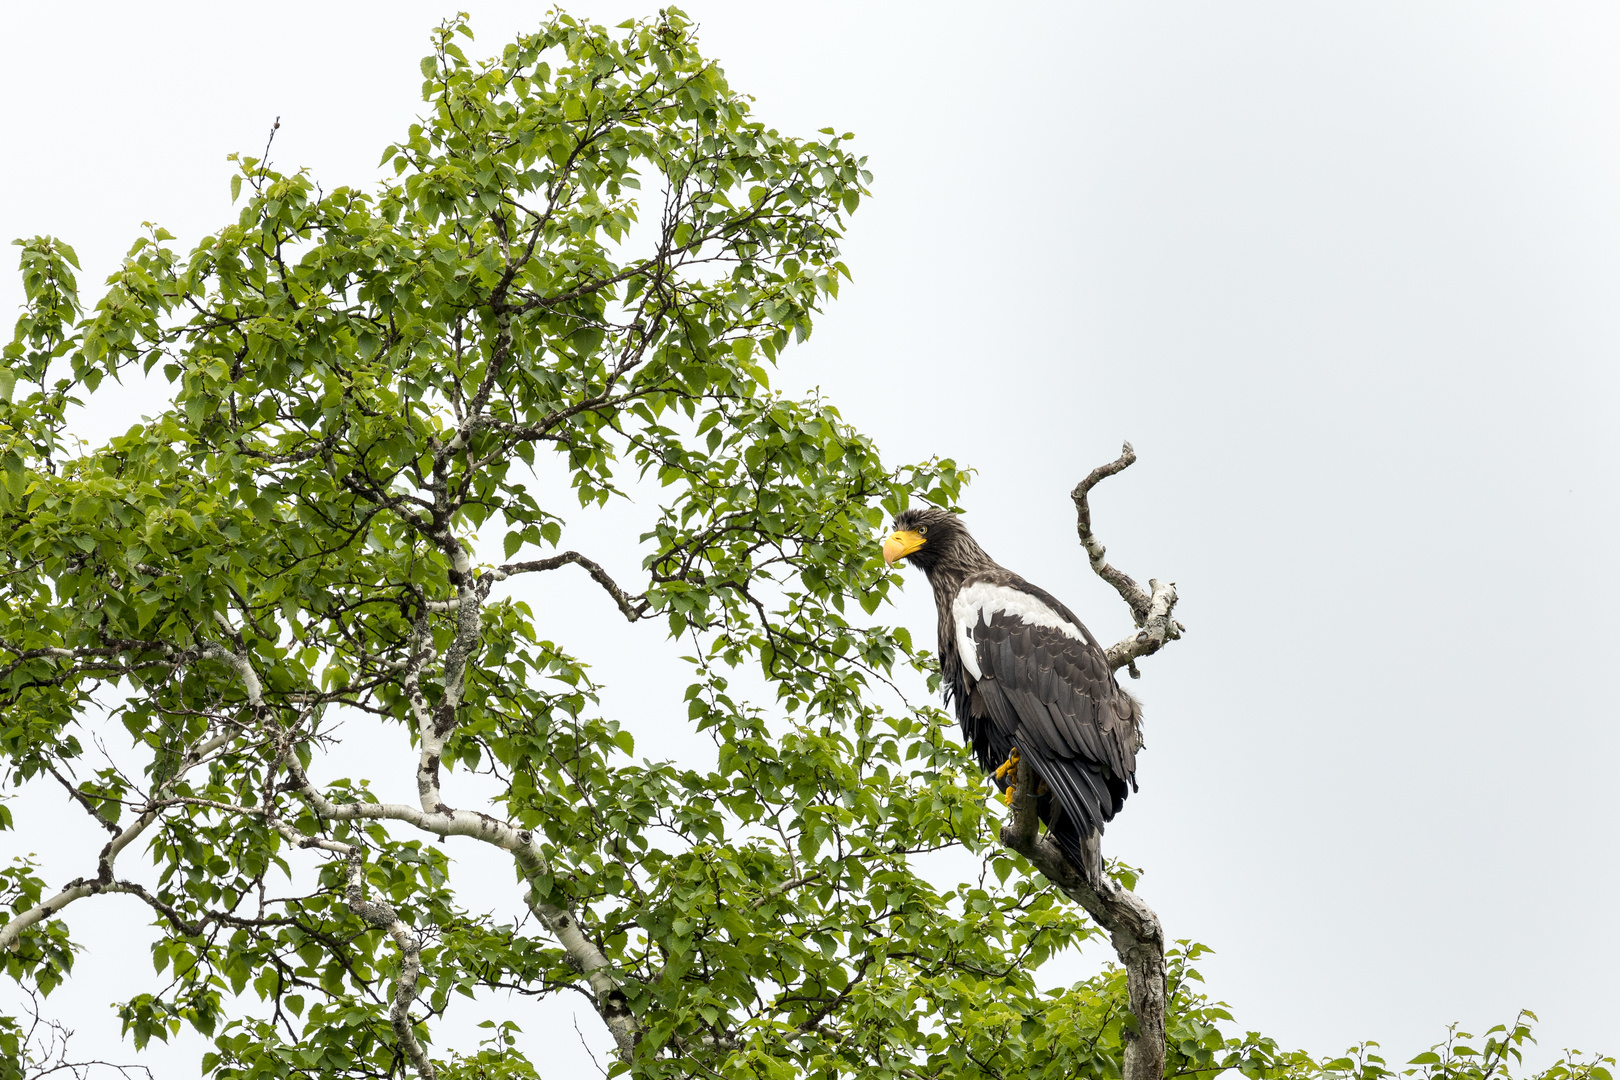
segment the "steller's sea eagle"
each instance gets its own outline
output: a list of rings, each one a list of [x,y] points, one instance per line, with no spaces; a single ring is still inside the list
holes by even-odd
[[[1136,751],[1141,748],[1141,705],[1115,682],[1102,647],[1077,617],[1048,593],[994,562],[969,534],[955,513],[926,507],[900,513],[882,549],[887,564],[904,557],[924,571],[933,589],[938,613],[938,649],[947,702],[953,703],[966,741],[1011,801],[1020,756],[1032,766],[1036,778],[1038,814],[1070,862],[1095,882],[1101,873],[1099,835],[1135,787]]]

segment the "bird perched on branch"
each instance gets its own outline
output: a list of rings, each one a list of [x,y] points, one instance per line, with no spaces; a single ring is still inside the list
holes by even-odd
[[[938,612],[938,648],[947,701],[953,703],[966,741],[1012,803],[1021,758],[1033,768],[1039,816],[1070,862],[1095,882],[1101,877],[1100,834],[1135,787],[1136,751],[1141,748],[1141,705],[1117,685],[1101,646],[1078,618],[1048,593],[994,562],[976,543],[955,514],[935,507],[900,513],[882,549],[887,564],[905,558],[924,571],[932,587]]]

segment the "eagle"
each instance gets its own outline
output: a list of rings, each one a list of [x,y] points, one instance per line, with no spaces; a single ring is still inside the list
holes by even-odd
[[[1101,878],[1100,834],[1136,786],[1136,752],[1142,748],[1140,703],[1117,684],[1102,647],[1078,618],[1049,593],[994,562],[968,532],[957,515],[936,507],[901,512],[881,550],[888,565],[904,558],[924,572],[933,590],[938,614],[938,653],[947,704],[953,704],[966,742],[1012,803],[1020,759],[1030,763],[1037,783],[1037,813],[1068,860],[1094,883]]]

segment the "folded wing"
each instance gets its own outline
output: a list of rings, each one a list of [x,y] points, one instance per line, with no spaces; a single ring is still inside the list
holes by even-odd
[[[1062,814],[1050,813],[1050,827],[1066,848],[1103,827],[1119,810],[1134,784],[1136,750],[1140,747],[1140,707],[1114,680],[1101,647],[1083,625],[1054,598],[1012,574],[967,581],[952,606],[957,648],[968,686],[959,706],[964,732],[987,769],[994,769],[1015,746],[1046,785]]]

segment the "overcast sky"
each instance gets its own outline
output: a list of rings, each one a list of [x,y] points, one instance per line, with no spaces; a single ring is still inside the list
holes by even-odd
[[[1616,679],[1620,450],[1620,9],[1612,5],[1449,3],[781,4],[688,2],[706,46],[766,123],[789,132],[854,131],[876,177],[844,249],[855,280],[784,363],[781,386],[822,389],[896,461],[948,454],[979,470],[963,505],[990,554],[1062,598],[1108,641],[1129,626],[1123,605],[1091,576],[1076,542],[1067,490],[1129,438],[1142,460],[1094,496],[1094,525],[1121,568],[1178,582],[1188,637],[1142,665],[1148,728],[1138,794],[1108,833],[1104,850],[1148,871],[1140,887],[1171,935],[1215,947],[1203,968],[1212,993],[1232,1003],[1240,1025],[1322,1054],[1370,1037],[1404,1061],[1456,1020],[1475,1031],[1534,1008],[1544,1052],[1571,1045],[1620,1053]],[[0,229],[6,239],[50,231],[78,247],[87,298],[148,220],[190,243],[229,220],[227,152],[258,153],[277,115],[276,164],[307,167],[326,188],[373,179],[381,150],[414,118],[428,28],[456,5],[419,3],[58,3],[0,7]],[[141,988],[147,916],[111,897],[71,909],[86,979],[50,1002],[75,1017],[87,1050],[117,1038],[107,1000]],[[464,0],[486,53],[540,20],[542,6]],[[20,833],[0,834],[0,859],[31,846],[67,804],[32,799],[19,809]],[[132,391],[80,420],[96,438],[134,421],[146,399]],[[931,633],[934,607],[918,575],[894,618]],[[608,23],[654,9],[618,0],[569,7]],[[525,1026],[533,1038],[565,1037],[555,1010]],[[13,312],[21,296],[8,254],[0,307]],[[194,1071],[199,1042],[172,1056],[174,1076]],[[64,880],[86,869],[64,860],[49,865]]]

